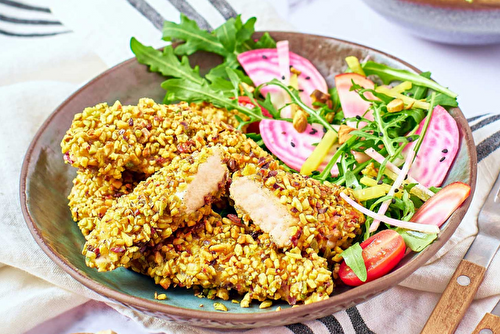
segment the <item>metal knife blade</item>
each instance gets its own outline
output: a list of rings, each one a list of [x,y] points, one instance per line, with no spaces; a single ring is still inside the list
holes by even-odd
[[[499,316],[500,316],[500,302],[498,303],[497,303],[493,310],[489,313]]]
[[[470,261],[487,268],[497,251],[500,245],[500,175],[499,175],[486,200],[478,216],[478,224],[479,232],[463,259]]]

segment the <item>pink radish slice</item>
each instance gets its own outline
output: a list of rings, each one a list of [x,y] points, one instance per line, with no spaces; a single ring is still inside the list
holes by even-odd
[[[324,135],[324,131],[322,126],[318,124],[308,125],[304,133],[299,133],[293,128],[293,124],[289,122],[269,119],[263,119],[259,125],[260,133],[265,144],[268,149],[288,166],[293,169],[299,171],[304,163],[316,148],[313,144],[319,143]],[[324,169],[335,153],[339,145],[335,144],[317,170],[321,171]],[[363,153],[355,152],[356,160],[360,162],[366,161],[366,157]],[[331,173],[334,177],[338,175],[338,169],[336,165],[332,169]]]
[[[290,65],[289,48],[289,44],[287,40],[277,42],[278,63],[280,74],[280,79],[285,85],[290,86]],[[284,105],[290,102],[290,98],[289,98],[284,90],[280,90],[281,97],[279,103],[277,100],[275,105],[279,106]],[[292,118],[292,113],[291,106],[285,106],[281,111],[280,115],[284,118]]]
[[[420,181],[422,185],[428,188],[433,186],[437,187],[441,185],[449,170],[457,154],[459,147],[459,132],[457,124],[451,115],[442,106],[435,106],[427,131],[413,165],[409,173],[414,178]],[[424,118],[415,134],[420,134],[425,122]],[[404,152],[408,152],[408,149],[413,149],[415,144],[406,146]]]
[[[355,73],[345,73],[335,76],[335,82],[344,115],[347,118],[359,116],[363,116],[370,106],[370,103],[364,100],[354,91],[350,91],[353,82],[361,86],[366,89],[374,89],[374,83],[370,80],[363,76]],[[363,117],[373,121],[373,114],[371,111]],[[364,96],[370,99],[377,99],[370,93],[365,93]],[[356,127],[356,122],[351,121],[346,124],[352,127]],[[359,129],[365,126],[367,122],[359,122]]]
[[[319,143],[324,135],[323,128],[318,125],[307,125],[305,132],[299,134],[290,122],[270,119],[265,119],[260,121],[260,133],[265,144],[268,149],[288,166],[299,171],[305,161],[316,147],[312,145]]]
[[[289,45],[288,41],[278,41],[277,44],[278,63],[280,74],[280,79],[287,85],[289,84],[290,70],[290,62],[289,49]]]
[[[448,185],[442,189],[421,206],[417,212],[413,216],[410,221],[418,223],[434,225],[440,227],[451,215],[468,197],[471,189],[469,185],[461,182],[455,182]]]
[[[256,86],[266,83],[275,78],[281,79],[278,57],[278,53],[277,49],[258,49],[245,52],[238,55],[238,60],[247,74],[253,81]],[[310,96],[315,89],[325,92],[329,91],[325,80],[310,61],[292,52],[289,52],[289,64],[301,72],[298,78],[299,89],[303,90],[299,94],[303,102],[312,107],[312,104]],[[274,103],[276,98],[282,100],[281,88],[274,86],[266,86],[260,90],[265,97],[269,92]],[[280,106],[282,106],[284,101],[282,101]]]

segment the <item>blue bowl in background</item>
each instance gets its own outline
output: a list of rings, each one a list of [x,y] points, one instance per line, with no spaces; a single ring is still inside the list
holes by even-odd
[[[500,0],[475,0],[471,2],[464,0],[362,0],[371,8],[388,20],[401,26],[416,36],[433,41],[450,44],[463,45],[482,45],[500,43]]]

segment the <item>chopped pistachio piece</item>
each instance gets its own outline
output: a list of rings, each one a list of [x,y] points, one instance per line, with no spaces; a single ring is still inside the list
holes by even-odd
[[[350,127],[346,125],[341,125],[338,132],[338,143],[341,144],[345,143],[352,135],[349,133],[357,129]]]
[[[404,109],[404,102],[400,99],[397,98],[393,100],[387,105],[387,111],[391,113],[398,112]]]
[[[293,125],[296,131],[300,133],[303,133],[306,129],[308,124],[307,119],[308,114],[301,109],[297,109],[293,117]]]
[[[228,310],[226,306],[224,304],[220,303],[214,303],[213,305],[215,310],[227,312]]]
[[[270,307],[271,305],[272,307],[272,302],[271,300],[267,300],[263,302],[259,305],[260,310],[261,309],[265,309]]]

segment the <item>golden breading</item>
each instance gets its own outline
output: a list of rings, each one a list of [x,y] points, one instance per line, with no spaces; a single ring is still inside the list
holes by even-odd
[[[229,111],[225,109],[215,107],[209,103],[203,102],[201,103],[191,103],[190,106],[193,112],[201,116],[209,122],[222,122],[236,128],[238,127],[239,123],[234,115],[238,115],[242,119],[247,121],[248,117],[234,110]]]
[[[247,308],[251,300],[282,299],[293,305],[297,303],[307,303],[328,298],[334,287],[332,273],[328,268],[326,259],[322,258],[311,248],[300,251],[297,247],[286,252],[279,251],[269,238],[269,234],[257,232],[240,223],[238,218],[232,215],[232,219],[222,218],[217,213],[212,213],[196,226],[179,230],[170,238],[150,250],[147,257],[135,262],[132,268],[149,275],[159,284],[166,289],[173,285],[187,288],[198,287],[209,289],[208,298],[216,296],[228,300],[230,289],[245,296],[240,305]]]
[[[244,296],[240,306],[247,308],[252,300],[265,301],[262,307],[268,307],[272,300],[285,300],[291,305],[327,299],[333,290],[343,251],[361,231],[364,216],[346,203],[339,195],[342,191],[352,197],[352,191],[326,182],[322,184],[308,177],[287,172],[272,156],[238,130],[237,113],[214,107],[209,103],[162,105],[144,97],[136,106],[123,106],[117,101],[112,107],[104,103],[86,109],[75,117],[61,144],[64,160],[79,169],[69,198],[72,215],[87,239],[83,249],[87,265],[104,272],[120,267],[126,267],[150,276],[165,289],[174,286],[192,288],[211,298],[219,297],[227,300],[231,290]],[[234,207],[238,213],[223,218],[212,210],[212,206],[224,203]]]
[[[105,214],[89,237],[82,252],[86,257],[86,262],[89,267],[96,267],[100,271],[112,270],[119,266],[128,266],[130,260],[140,256],[139,249],[147,244],[153,245],[167,238],[179,227],[195,225],[204,216],[211,212],[210,203],[224,194],[228,177],[228,169],[223,161],[221,149],[206,147],[187,158],[176,157],[169,166],[161,169],[156,173],[138,185],[130,194],[120,197],[117,201]]]
[[[278,161],[260,167],[250,164],[233,175],[229,192],[239,216],[246,222],[252,222],[265,232],[269,234],[278,247],[289,249],[296,247],[303,249],[311,247],[320,253],[344,244],[361,232],[360,226],[364,221],[364,216],[353,208],[340,197],[340,192],[345,192],[352,197],[351,190],[328,183],[322,184],[318,181],[297,173],[291,173],[278,169]]]
[[[160,105],[149,99],[140,99],[138,106],[122,106],[118,101],[111,107],[104,103],[85,109],[82,113],[76,114],[70,128],[61,142],[62,151],[65,161],[78,168],[96,168],[99,173],[119,179],[124,170],[128,170],[151,175],[160,168],[169,164],[173,158],[183,154],[187,155],[200,150],[204,147],[220,144],[240,150],[244,146],[247,153],[253,152],[260,157],[261,148],[239,131],[221,121],[215,115],[210,122],[199,114],[214,114],[213,107],[191,107],[186,103],[181,103],[174,105]]]
[[[122,179],[115,179],[109,176],[104,176],[90,169],[78,170],[74,180],[70,195],[68,196],[70,209],[74,220],[78,222],[80,229],[85,237],[93,230],[97,221],[103,217],[106,212],[118,198],[131,192],[140,181],[142,176],[128,172],[124,172]]]

